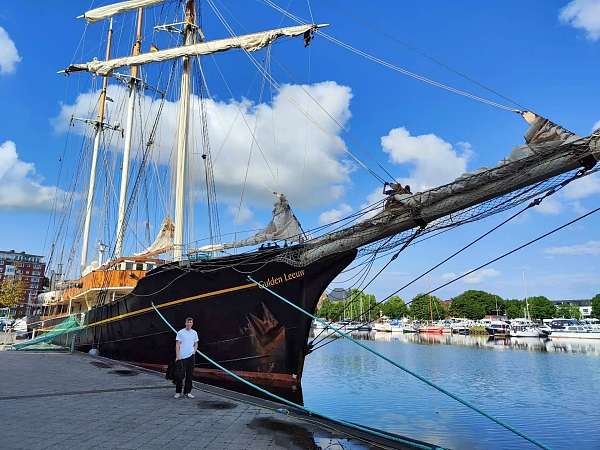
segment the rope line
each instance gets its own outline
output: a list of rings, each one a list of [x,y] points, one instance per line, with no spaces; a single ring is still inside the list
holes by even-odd
[[[319,413],[268,391],[238,375],[232,371],[226,368],[199,350],[195,352],[210,363],[236,380],[280,402],[301,410],[310,415],[323,417],[331,421],[353,429],[368,433],[382,438],[391,440],[420,449],[431,449],[436,447],[416,443],[388,433],[381,430],[375,430],[369,427],[365,427],[361,425],[339,419],[332,418]],[[174,327],[170,324],[152,302],[151,304],[152,307],[169,328],[175,333],[177,333]]]
[[[529,209],[539,205],[546,198],[554,194],[565,187],[572,181],[583,176],[578,172],[577,174],[563,182],[560,186],[545,193],[544,195],[534,199],[526,206],[495,226],[450,255],[440,262],[433,266],[392,293],[387,296],[382,300],[372,305],[365,313],[367,313],[377,306],[381,304],[411,285],[475,244],[517,217]],[[446,284],[424,294],[422,296],[428,295],[452,283],[485,266],[484,265],[447,283]],[[334,341],[330,340],[311,349],[314,351]],[[312,343],[316,346],[328,338],[323,338],[319,341],[315,342],[316,336]],[[357,317],[353,320],[364,318],[364,313]],[[494,261],[485,264],[492,264]],[[406,302],[407,305],[413,302]],[[373,321],[367,322],[372,324]]]
[[[450,397],[508,430],[521,437],[540,448],[546,450],[550,449],[540,442],[497,418],[485,412],[476,406],[458,396],[452,393],[408,368],[403,366],[382,354],[360,342],[354,339],[348,334],[341,331],[338,328],[332,327],[333,332],[349,340],[353,343],[365,349],[376,356],[423,382],[429,386]],[[259,288],[265,290],[277,298],[281,300],[312,319],[317,321],[325,326],[329,326],[327,322],[311,314],[265,286],[262,282],[258,282],[248,275],[249,280],[257,284]]]
[[[417,80],[433,86],[465,97],[502,110],[516,113],[520,113],[523,111],[494,101],[448,85],[423,76],[416,73],[395,65],[354,47],[320,30],[316,30],[316,33],[333,43],[371,61]],[[285,10],[270,0],[261,0],[267,5],[285,15],[300,24],[307,23],[303,19]]]

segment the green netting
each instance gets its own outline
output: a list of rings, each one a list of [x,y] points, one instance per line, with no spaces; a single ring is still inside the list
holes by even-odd
[[[67,319],[53,327],[46,332],[33,339],[28,340],[24,342],[12,345],[15,350],[20,350],[33,345],[43,343],[51,343],[56,337],[70,333],[73,333],[82,329],[81,325],[74,316],[67,317]]]

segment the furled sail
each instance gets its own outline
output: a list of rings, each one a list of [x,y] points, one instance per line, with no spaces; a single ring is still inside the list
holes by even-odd
[[[229,243],[208,245],[198,248],[197,251],[204,252],[209,252],[220,251],[226,249],[256,245],[267,241],[284,240],[291,242],[301,242],[304,238],[304,234],[300,224],[293,212],[284,194],[280,193],[274,193],[277,199],[272,212],[272,219],[265,229],[261,230],[249,238]]]
[[[360,247],[406,230],[431,223],[435,220],[522,188],[581,167],[592,168],[600,158],[600,135],[594,134],[587,137],[580,137],[547,119],[526,111],[523,116],[530,126],[525,136],[526,144],[515,148],[508,157],[502,160],[494,168],[483,168],[472,173],[464,174],[449,184],[408,196],[404,194],[393,194],[388,197],[383,208],[374,216],[347,228],[327,234],[309,242],[301,255],[301,263],[306,264],[331,254]]]
[[[317,29],[328,25],[306,24],[297,26],[282,28],[224,39],[210,41],[147,53],[104,61],[95,60],[84,64],[74,64],[65,69],[66,73],[78,71],[86,71],[100,75],[106,76],[116,69],[122,67],[136,65],[140,65],[174,59],[186,56],[195,56],[212,54],[238,48],[251,52],[256,51],[265,47],[281,37],[287,36],[291,37],[305,35],[305,40],[309,40],[312,32]]]
[[[104,6],[90,10],[77,18],[84,18],[87,22],[91,23],[106,19],[118,14],[124,13],[138,8],[150,6],[161,3],[166,0],[129,0]]]
[[[163,221],[155,241],[147,248],[143,251],[134,255],[139,256],[147,257],[164,253],[170,250],[173,246],[174,233],[175,227],[171,217],[166,217]]]

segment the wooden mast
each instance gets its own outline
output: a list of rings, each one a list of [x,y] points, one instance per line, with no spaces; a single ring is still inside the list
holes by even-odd
[[[175,176],[175,224],[173,248],[174,248],[174,260],[178,261],[182,259],[184,251],[185,203],[186,182],[187,168],[186,170],[188,137],[191,70],[191,59],[189,55],[182,58],[183,70],[181,81],[180,104],[178,122],[177,161]],[[190,45],[194,43],[196,34],[195,17],[195,9],[194,0],[187,0],[185,10],[185,17],[183,33],[183,37],[184,45]]]
[[[127,115],[125,133],[125,138],[120,189],[119,204],[117,226],[117,233],[115,247],[115,258],[122,256],[124,235],[126,226],[125,221],[126,203],[129,169],[130,156],[133,133],[133,125],[136,94],[138,89],[138,74],[139,70],[138,66],[132,66],[130,72],[128,103]],[[140,55],[142,38],[143,12],[143,8],[138,8],[137,15],[137,21],[136,40],[133,46],[132,52],[132,56]]]
[[[106,101],[108,81],[108,76],[103,78],[102,86],[102,90],[99,98],[97,120],[95,126],[95,136],[92,157],[90,178],[88,190],[82,240],[81,265],[82,272],[86,268],[89,240],[89,233],[95,186],[97,161],[101,138],[104,126],[105,105]],[[111,47],[112,43],[113,26],[113,22],[111,17],[108,33],[105,57],[106,61],[110,60]]]

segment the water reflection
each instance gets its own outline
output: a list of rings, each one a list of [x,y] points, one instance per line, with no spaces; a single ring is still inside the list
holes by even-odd
[[[474,404],[546,444],[555,450],[600,450],[600,430],[597,425],[600,421],[600,372],[599,368],[600,342],[574,339],[541,340],[536,338],[490,339],[486,336],[380,333],[373,332],[353,334],[371,348]],[[330,416],[375,427],[450,448],[492,450],[520,450],[531,447],[520,438],[375,356],[344,339],[338,339],[307,355],[302,383],[305,403],[310,408]]]
[[[361,340],[373,340],[377,341],[422,344],[430,344],[453,345],[502,350],[516,350],[536,352],[559,353],[576,353],[596,356],[600,356],[600,340],[573,339],[565,338],[556,339],[546,338],[504,338],[500,339],[487,336],[473,335],[445,334],[403,333],[378,332],[355,332],[351,334],[353,338]]]

